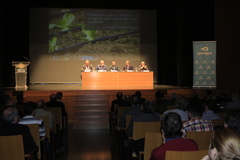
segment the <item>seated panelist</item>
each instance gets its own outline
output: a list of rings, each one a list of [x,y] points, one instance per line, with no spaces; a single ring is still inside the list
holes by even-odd
[[[106,65],[105,65],[103,60],[101,60],[99,65],[97,65],[96,69],[97,71],[102,70],[103,70],[107,71],[108,69]]]
[[[86,60],[85,63],[85,65],[83,65],[81,70],[82,72],[87,71],[92,71],[93,69],[92,65],[91,65],[89,60]]]
[[[138,72],[139,71],[149,70],[147,66],[144,61],[142,61],[138,68]]]
[[[133,65],[132,67],[129,60],[126,61],[126,66],[123,67],[124,72],[125,71],[129,70],[133,70]]]
[[[109,70],[119,70],[118,67],[118,65],[116,65],[116,61],[114,60],[113,59],[111,66],[110,64]]]

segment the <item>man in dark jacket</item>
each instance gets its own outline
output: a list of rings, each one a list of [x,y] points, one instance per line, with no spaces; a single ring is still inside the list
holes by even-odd
[[[27,127],[29,126],[17,124],[19,119],[18,111],[16,107],[12,106],[7,106],[3,111],[1,115],[3,122],[4,123],[0,124],[0,136],[20,135],[22,135],[23,138],[24,148],[25,153],[29,153],[31,151],[36,150],[36,144],[30,132],[30,129]]]

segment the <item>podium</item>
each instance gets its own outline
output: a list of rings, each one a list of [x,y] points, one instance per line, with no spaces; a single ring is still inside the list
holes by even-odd
[[[28,61],[14,61],[13,60],[12,65],[15,66],[15,81],[16,85],[15,88],[17,89],[21,88],[26,89],[27,87],[26,83],[27,81],[27,66],[31,63]]]

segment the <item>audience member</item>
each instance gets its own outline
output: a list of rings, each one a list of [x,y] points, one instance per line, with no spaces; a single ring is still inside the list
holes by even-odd
[[[117,99],[112,101],[111,104],[111,112],[114,112],[114,105],[117,104],[119,106],[125,106],[125,102],[124,104],[125,101],[123,99],[123,93],[121,92],[117,92],[116,97]]]
[[[240,136],[240,111],[231,111],[229,112],[228,112],[225,118],[224,125],[224,127],[229,128],[235,130]]]
[[[49,124],[50,128],[53,128],[55,125],[55,120],[54,116],[51,111],[49,111],[45,110],[46,105],[45,101],[41,99],[42,100],[37,101],[36,103],[37,107],[35,112],[35,116],[45,116],[49,117]]]
[[[6,94],[3,92],[1,92],[0,103],[0,111],[2,111],[6,105],[7,102],[11,99],[10,95]]]
[[[16,96],[16,100],[17,100],[16,104],[17,110],[18,108],[20,118],[22,118],[24,115],[24,105],[25,107],[24,99],[22,94],[20,94]]]
[[[126,115],[134,115],[141,114],[143,113],[141,108],[140,105],[139,98],[135,95],[133,95],[132,98],[131,102],[132,106],[125,110],[122,114],[119,121],[119,126],[124,127],[125,127],[126,123]]]
[[[231,101],[226,104],[226,108],[229,109],[236,109],[236,108],[240,109],[240,97],[239,93],[235,92],[232,94],[232,101]]]
[[[24,145],[24,149],[25,153],[28,153],[36,149],[36,144],[30,132],[30,130],[28,127],[28,126],[18,124],[19,118],[18,111],[16,107],[10,106],[8,106],[4,108],[2,114],[1,113],[1,118],[3,121],[2,125],[1,123],[0,126],[0,136],[18,135],[22,135]]]
[[[187,108],[188,104],[188,100],[187,98],[182,96],[182,97],[177,98],[176,103],[176,109],[174,109],[168,110],[163,113],[163,115],[170,112],[174,112],[178,113],[181,117],[182,121],[187,121],[189,120]]]
[[[201,160],[240,160],[240,138],[238,134],[234,131],[230,129],[224,128],[220,128],[216,130],[215,131],[213,137],[210,141],[209,151],[207,156],[206,156]]]
[[[220,102],[221,105],[225,106],[227,102],[231,101],[230,100],[226,91],[222,91],[224,92],[221,92],[219,97],[218,98]]]
[[[46,136],[44,124],[42,119],[40,118],[34,117],[36,109],[36,103],[30,101],[26,103],[24,110],[25,115],[24,117],[20,119],[18,123],[21,124],[39,124],[39,129],[40,137],[42,137]]]
[[[57,91],[56,96],[57,101],[63,102],[62,101],[63,93],[62,92],[58,92]]]
[[[170,98],[172,102],[172,104],[175,104],[175,102],[177,98],[177,94],[176,93],[172,93],[170,97]]]
[[[129,125],[126,131],[126,133],[130,138],[133,134],[133,126],[134,122],[152,122],[159,121],[160,123],[160,116],[155,114],[154,113],[154,103],[151,101],[146,101],[143,105],[142,111],[144,112],[142,114],[134,115],[132,117]],[[130,143],[131,149],[137,153],[138,153],[144,149],[144,138],[143,138],[136,141],[135,140],[131,140]]]
[[[179,114],[172,112],[171,112],[164,114],[161,120],[161,130],[163,141],[163,143],[157,148],[156,148],[152,151],[150,160],[164,160],[165,158],[165,154],[167,150],[178,151],[189,151],[198,150],[198,146],[197,146],[196,142],[190,139],[186,139],[182,138],[182,122],[181,118]]]
[[[155,95],[155,99],[154,103],[155,101],[154,107],[155,105],[154,110],[154,112],[159,113],[157,114],[162,114],[167,110],[167,106],[173,105],[172,101],[168,99],[164,99],[164,94],[159,91],[156,91]]]
[[[197,102],[202,103],[202,100],[198,97],[198,93],[196,92],[194,92],[192,97],[189,98],[189,101],[199,101]]]
[[[57,95],[55,94],[51,94],[50,97],[50,101],[46,103],[46,107],[61,107],[62,111],[62,116],[67,116],[66,109],[65,111],[65,106],[63,102],[57,101]]]
[[[140,104],[143,104],[146,100],[146,99],[141,97],[142,95],[143,94],[139,91],[137,91],[136,90],[135,95],[139,98]]]
[[[125,106],[131,106],[132,105],[131,102],[131,95],[127,94],[124,95],[124,100]]]
[[[217,109],[218,107],[216,101],[215,101],[211,99],[209,100],[207,100],[205,106],[205,111],[203,112],[202,119],[205,120],[211,120],[220,119],[220,115],[219,117],[216,113],[214,113]]]
[[[191,101],[189,104],[188,112],[189,114],[190,120],[186,122],[183,124],[183,128],[184,136],[186,135],[186,132],[191,131],[197,132],[206,131],[212,131],[213,129],[213,125],[211,121],[207,120],[204,120],[200,117],[202,117],[203,109],[201,104],[200,103]]]
[[[133,115],[131,119],[131,121],[126,131],[126,132],[128,136],[132,136],[133,132],[133,123],[136,122],[149,122],[160,121],[160,116],[155,114],[154,113],[154,104],[153,102],[148,100],[149,101],[147,101],[143,104],[142,111],[143,113],[141,114]]]

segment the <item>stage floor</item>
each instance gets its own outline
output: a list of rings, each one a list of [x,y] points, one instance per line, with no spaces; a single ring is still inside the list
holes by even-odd
[[[32,84],[28,85],[28,88],[17,88],[17,89],[14,87],[5,87],[0,89],[3,90],[8,90],[25,91],[42,91],[59,90],[65,90],[63,91],[70,90],[104,90],[126,90],[126,88],[120,89],[122,88],[99,88],[95,87],[85,88],[84,89],[82,88],[82,84],[72,84],[66,83],[62,84],[56,83],[58,84],[49,84],[46,83],[42,84]],[[153,90],[168,89],[193,89],[190,87],[182,87],[171,85],[163,85],[153,84]],[[150,90],[148,89],[147,89],[145,90]],[[134,89],[135,90],[138,88]],[[130,90],[132,90],[131,88]],[[142,88],[141,90],[143,90]]]

